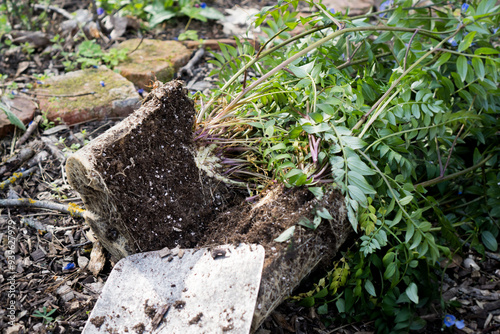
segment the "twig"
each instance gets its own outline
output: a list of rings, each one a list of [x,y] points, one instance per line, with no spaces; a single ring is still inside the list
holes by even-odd
[[[75,94],[59,95],[47,94],[39,93],[35,93],[27,91],[22,93],[35,96],[54,97],[77,97],[81,96],[92,95],[96,94],[96,92],[91,92]]]
[[[70,20],[74,19],[74,17],[67,11],[61,8],[55,6],[47,5],[49,6],[38,4],[33,5],[34,9],[46,11],[52,11],[56,12],[61,15]]]
[[[194,55],[185,66],[181,67],[179,70],[179,74],[182,76],[186,75],[192,78],[193,74],[192,68],[194,67],[195,63],[196,64],[201,60],[204,55],[205,51],[203,47],[201,47],[196,51]]]
[[[461,128],[460,128],[459,132],[455,138],[450,149],[446,163],[444,167],[444,169],[441,174],[441,177],[445,176],[444,175],[444,173],[448,166],[450,161],[451,155],[458,139],[459,138],[461,133],[464,128],[465,124],[462,124]]]
[[[20,147],[20,146],[26,142],[33,132],[37,129],[39,124],[43,118],[41,115],[39,115],[35,117],[35,118],[30,124],[28,128],[21,138],[18,140],[16,144],[16,148]],[[1,171],[0,174],[2,174]]]
[[[30,175],[36,171],[37,167],[38,166],[36,166],[22,172],[17,172],[13,174],[10,178],[0,183],[0,189],[5,189],[7,185],[12,184],[18,180],[19,179],[30,176]]]
[[[20,150],[18,154],[14,156],[9,159],[1,166],[0,167],[0,175],[4,175],[5,173],[10,172],[19,168],[23,163],[31,158],[35,153],[35,152],[32,147],[28,147]]]
[[[314,3],[314,5],[328,17],[338,28],[340,31],[343,27],[342,24],[336,19],[335,19],[329,11],[325,10],[322,6],[317,3]]]
[[[444,171],[442,163],[441,155],[440,152],[439,145],[437,137],[435,137],[435,141],[437,154],[439,166],[440,171],[440,175],[441,177],[444,176]]]
[[[4,207],[8,208],[13,207],[32,207],[58,211],[64,213],[69,214],[75,217],[83,217],[85,210],[81,208],[77,205],[73,203],[69,203],[68,205],[45,201],[38,201],[28,198],[20,198],[18,199],[0,199],[0,207]]]
[[[131,54],[137,50],[140,46],[142,43],[144,39],[144,34],[141,38],[141,39],[139,43],[135,48],[134,50],[130,51],[127,55],[127,56]]]
[[[407,70],[406,69],[407,59],[412,42],[417,33],[418,33],[419,29],[418,27],[413,34],[408,44],[405,55],[403,65],[403,71]]]
[[[419,186],[425,187],[434,185],[435,184],[452,179],[467,173],[476,169],[482,166],[493,157],[493,154],[489,154],[488,156],[477,164],[468,168],[463,170],[456,173],[441,177],[441,176],[415,185],[414,187],[416,188]]]
[[[41,138],[43,142],[52,155],[63,164],[65,162],[66,158],[59,148],[56,147],[50,138],[49,138],[42,136],[42,138]]]

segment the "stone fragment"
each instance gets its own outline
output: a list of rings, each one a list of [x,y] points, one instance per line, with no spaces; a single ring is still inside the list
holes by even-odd
[[[36,108],[35,103],[28,99],[23,97],[16,96],[12,99],[5,98],[1,100],[10,107],[10,111],[22,121],[26,125],[33,119]],[[10,133],[14,131],[15,126],[10,122],[7,116],[3,110],[0,110],[0,137],[3,137]]]
[[[44,249],[40,247],[41,248],[39,248],[30,254],[34,262],[36,262],[42,259],[46,256],[46,253]]]
[[[38,97],[41,110],[47,112],[47,118],[52,121],[60,120],[70,125],[96,119],[104,119],[108,117],[125,117],[140,106],[140,97],[131,83],[117,73],[105,67],[101,67],[71,72],[45,80],[43,85],[34,90]]]
[[[67,302],[71,300],[75,297],[75,295],[71,288],[67,285],[62,285],[57,289],[56,294],[59,295],[64,302]]]
[[[5,329],[4,334],[15,334],[26,333],[24,325],[20,324],[15,324],[13,325],[6,328],[8,329]]]
[[[78,266],[83,269],[89,264],[89,259],[87,257],[83,256],[79,256],[77,260]]]
[[[129,52],[127,59],[114,68],[123,76],[132,82],[138,87],[148,91],[152,89],[152,84],[156,79],[164,83],[173,79],[175,73],[188,62],[191,55],[191,51],[177,41],[144,40],[136,39],[130,39],[119,44],[116,48],[121,49],[128,48]]]

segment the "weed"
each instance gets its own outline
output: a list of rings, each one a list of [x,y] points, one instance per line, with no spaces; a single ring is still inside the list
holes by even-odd
[[[48,309],[44,306],[42,310],[36,310],[32,315],[32,317],[35,317],[42,318],[44,324],[48,324],[55,320],[54,319],[54,318],[50,316],[57,310],[55,309],[53,309],[49,311],[46,310]]]

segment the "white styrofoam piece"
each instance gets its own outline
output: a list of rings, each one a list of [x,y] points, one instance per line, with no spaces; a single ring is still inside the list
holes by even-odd
[[[191,249],[181,250],[179,255],[161,257],[163,251],[158,251],[136,254],[120,260],[113,269],[84,329],[83,334],[106,333],[167,333],[171,334],[208,333],[249,333],[254,311],[261,278],[265,252],[263,246],[239,244],[239,246],[229,245],[216,247],[223,252],[216,252],[224,255],[215,257],[214,249]],[[153,320],[161,308],[168,309],[157,328],[153,329]]]

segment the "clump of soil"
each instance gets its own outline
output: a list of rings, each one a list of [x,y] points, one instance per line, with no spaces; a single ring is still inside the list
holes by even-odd
[[[142,252],[177,246],[191,248],[197,245],[209,223],[215,216],[240,199],[240,194],[218,181],[206,176],[204,172],[198,169],[194,156],[195,149],[192,132],[194,115],[193,103],[184,92],[180,82],[173,81],[154,90],[144,101],[142,107],[129,117],[90,143],[68,160],[67,170],[69,182],[81,195],[90,214],[87,221],[103,244],[116,259],[137,252]]]

